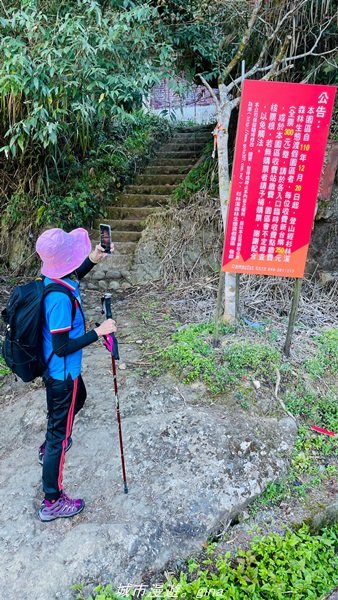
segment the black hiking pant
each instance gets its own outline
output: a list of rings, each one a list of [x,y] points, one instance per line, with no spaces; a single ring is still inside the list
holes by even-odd
[[[64,381],[56,380],[50,377],[45,380],[47,400],[48,420],[46,438],[46,447],[43,461],[42,480],[46,500],[51,500],[58,499],[63,489],[62,485],[65,456],[65,450],[67,446],[68,440],[72,433],[72,429],[75,416],[83,406],[86,398],[86,389],[83,381],[81,375],[72,381],[70,376]]]

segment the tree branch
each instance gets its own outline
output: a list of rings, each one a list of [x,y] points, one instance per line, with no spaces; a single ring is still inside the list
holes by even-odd
[[[308,1],[304,0],[300,5],[296,5],[287,13],[283,17],[277,24],[274,30],[266,40],[255,64],[245,75],[245,79],[250,77],[256,73],[270,71],[270,69],[274,68],[277,58],[269,65],[264,67],[260,66],[265,53],[269,44],[276,36],[281,26],[285,21],[289,17],[298,9]],[[283,62],[289,62],[310,56],[322,56],[336,52],[337,48],[325,52],[319,53],[314,52],[324,32],[329,26],[334,18],[333,15],[326,23],[320,31],[311,49],[308,51],[298,55],[285,58],[283,58]],[[227,86],[229,92],[242,81],[242,77],[238,77]],[[276,74],[276,69],[274,69],[274,70]]]
[[[218,99],[214,91],[209,84],[201,74],[197,74],[197,75],[201,80],[203,84],[208,90],[212,97],[218,109],[220,104]]]
[[[238,106],[240,102],[241,98],[240,96],[231,101],[231,109],[232,109]]]
[[[322,52],[316,53],[311,53],[312,56],[324,56],[328,54],[337,53],[338,51],[338,46],[336,46],[336,47],[330,50]]]
[[[267,39],[270,41],[274,38],[281,27],[285,21],[297,11],[299,11],[302,6],[308,2],[308,0],[303,0],[300,4],[296,1],[294,5],[288,12],[284,14],[283,18],[279,21],[278,22],[276,26],[273,30],[271,34]],[[258,18],[266,25],[269,25],[263,18],[259,16]]]
[[[331,17],[319,33],[311,49],[308,51],[299,55],[283,58],[279,61],[279,65],[282,61],[285,63],[293,61],[309,56],[322,56],[336,52],[338,48],[320,53],[316,53],[314,52],[324,32],[332,21],[333,17]],[[260,67],[260,63],[262,59],[264,53],[267,47],[267,42],[266,42],[255,65],[245,74],[245,79],[246,79],[259,72],[270,72],[271,69],[274,69],[274,75],[278,71],[274,68],[277,60],[278,56],[276,58],[271,64],[264,67]],[[239,84],[243,78],[239,77],[228,85],[228,93],[232,90],[234,86]],[[269,79],[266,75],[263,79]],[[278,54],[279,56],[282,49],[282,47]],[[268,40],[271,41],[271,35]],[[286,67],[282,69],[285,71]]]
[[[271,68],[263,79],[266,80],[272,79],[277,72],[280,65],[282,61],[283,60],[289,44],[290,42],[291,36],[287,35],[284,40],[276,57],[271,66]]]
[[[300,59],[310,55],[319,56],[333,52],[335,49],[334,50],[321,53],[318,54],[313,52],[317,46],[325,30],[328,28],[332,21],[334,17],[331,17],[327,22],[325,26],[322,28],[317,37],[311,49],[308,51],[304,53],[294,56],[288,57],[284,60],[287,62]]]
[[[2,0],[1,0],[1,4],[3,8],[4,12],[7,18],[9,15],[4,4]]]
[[[220,77],[220,80],[224,81],[229,74],[242,58],[248,42],[251,36],[252,31],[257,18],[258,13],[261,7],[263,0],[257,0],[255,7],[253,10],[246,29],[243,35],[235,56],[232,59],[229,64],[225,69],[223,73]]]
[[[248,78],[249,77],[257,71],[262,61],[268,46],[268,41],[270,41],[270,37],[265,42],[258,58],[254,66],[244,75],[244,79]],[[228,92],[229,92],[236,86],[240,83],[242,82],[242,76],[240,76],[234,80],[227,86],[228,88]]]
[[[304,0],[299,4],[295,3],[293,7],[288,11],[278,23],[270,35],[266,39],[264,43],[263,47],[255,64],[250,70],[246,73],[244,78],[247,78],[259,71],[259,68],[270,42],[276,37],[279,30],[287,18],[291,16],[305,4],[309,0]],[[228,86],[228,93],[243,80],[241,76],[232,81]],[[263,18],[258,15],[258,19],[262,21],[267,26],[269,25]],[[265,70],[269,70],[273,63],[266,68],[262,68]]]

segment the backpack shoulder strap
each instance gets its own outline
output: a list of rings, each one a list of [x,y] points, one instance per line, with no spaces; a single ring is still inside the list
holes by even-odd
[[[54,283],[46,285],[43,294],[44,299],[49,293],[53,292],[60,292],[66,295],[70,299],[72,306],[72,324],[74,320],[76,312],[76,307],[79,306],[84,322],[85,323],[84,315],[80,304],[77,300],[73,293],[67,287],[57,283]],[[49,364],[54,354],[54,351],[52,351],[46,362],[46,373]]]
[[[73,293],[66,287],[61,284],[55,283],[51,283],[53,284],[49,284],[45,287],[43,296],[44,298],[51,292],[60,292],[66,295],[70,299],[72,306],[72,321],[74,321],[76,310],[77,300]]]

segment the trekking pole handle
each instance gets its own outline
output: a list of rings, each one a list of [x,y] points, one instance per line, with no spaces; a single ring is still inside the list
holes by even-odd
[[[102,313],[105,314],[107,320],[112,318],[112,297],[110,293],[105,293],[103,297],[101,299],[102,309]]]
[[[106,319],[112,319],[112,295],[109,293],[105,293],[103,297],[102,295],[101,301],[102,309],[102,314],[105,314]],[[119,358],[118,343],[114,332],[113,332],[109,335],[111,335],[113,342],[112,357],[117,360],[119,360]]]

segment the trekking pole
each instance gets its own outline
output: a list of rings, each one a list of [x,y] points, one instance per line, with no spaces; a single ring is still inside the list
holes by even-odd
[[[127,494],[128,492],[124,455],[120,412],[118,392],[117,381],[116,364],[116,360],[119,360],[118,345],[114,332],[111,333],[112,341],[111,355],[112,363],[112,369],[114,385],[114,389],[116,408],[118,426],[121,461],[124,486],[124,493]],[[102,312],[106,317],[107,319],[112,318],[111,295],[110,293],[105,293],[101,300],[102,304]]]

